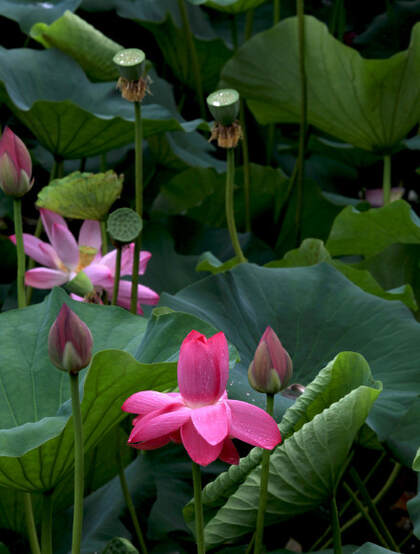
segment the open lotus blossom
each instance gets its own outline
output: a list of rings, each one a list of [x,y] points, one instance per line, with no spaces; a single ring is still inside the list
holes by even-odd
[[[25,285],[41,289],[47,289],[62,285],[71,280],[82,270],[90,279],[96,291],[101,292],[105,290],[112,295],[115,267],[116,249],[102,257],[100,252],[101,248],[101,235],[99,222],[91,220],[83,221],[77,242],[63,218],[54,212],[46,209],[40,209],[43,225],[50,242],[50,244],[24,232],[23,237],[25,253],[44,267],[38,267],[27,271],[25,275]],[[142,313],[140,303],[155,305],[159,300],[159,295],[147,287],[138,284],[138,313]],[[123,251],[122,260],[121,275],[131,274],[132,270],[134,244],[129,244]],[[131,282],[125,281],[120,281],[119,294],[116,302],[123,307],[128,308],[131,288]],[[147,263],[151,256],[150,252],[143,251],[140,256],[139,269],[139,274],[144,273]],[[9,239],[16,245],[16,238],[13,234]],[[82,301],[82,297],[74,297]]]
[[[239,464],[239,455],[231,439],[236,438],[255,446],[271,450],[282,441],[276,421],[262,409],[242,401],[228,399],[226,391],[229,367],[228,347],[225,335],[221,332],[208,339],[193,329],[184,340],[181,346],[178,365],[178,377],[179,393],[162,393],[155,391],[141,391],[129,397],[122,406],[123,411],[139,414],[133,421],[133,428],[128,441],[131,446],[141,450],[150,450],[158,448],[172,441],[183,444],[193,461],[203,466],[207,465],[218,458],[228,463]]]

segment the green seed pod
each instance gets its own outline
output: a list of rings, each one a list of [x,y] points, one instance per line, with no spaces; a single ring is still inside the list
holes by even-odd
[[[79,271],[75,277],[70,281],[67,282],[65,286],[68,291],[77,295],[83,297],[92,292],[93,292],[94,288],[92,283],[88,276],[82,271]]]
[[[133,210],[129,208],[121,208],[112,212],[109,216],[107,222],[107,230],[113,240],[121,244],[127,244],[135,240],[142,230],[143,226],[142,218]]]
[[[231,125],[238,118],[240,104],[239,103],[239,93],[234,89],[221,89],[210,94],[207,98],[207,103],[210,111],[216,121],[225,126]]]
[[[131,48],[122,50],[113,56],[113,61],[117,67],[120,73],[120,76],[129,81],[136,81],[142,77],[145,71],[146,59],[145,54],[141,49]]]

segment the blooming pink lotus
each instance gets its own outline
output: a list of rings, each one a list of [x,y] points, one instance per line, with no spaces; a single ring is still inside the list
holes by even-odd
[[[63,218],[50,210],[40,209],[43,225],[51,245],[29,234],[23,234],[25,253],[44,267],[38,267],[27,271],[25,275],[25,285],[41,289],[47,289],[62,285],[71,280],[82,270],[90,279],[97,292],[107,291],[108,295],[112,295],[115,267],[116,249],[102,257],[100,253],[101,245],[101,235],[99,222],[87,219],[81,226],[77,243]],[[138,313],[142,313],[140,303],[155,305],[159,300],[159,295],[149,288],[138,284]],[[134,244],[129,244],[123,251],[122,259],[121,276],[131,274],[132,270]],[[122,306],[128,308],[131,288],[131,282],[125,281],[120,281],[119,294],[116,302]],[[147,263],[151,256],[151,252],[143,251],[140,256],[139,269],[139,274],[144,273]],[[13,234],[9,239],[16,245],[16,238]],[[82,300],[81,296],[76,298]]]
[[[127,399],[122,406],[123,411],[139,414],[133,421],[134,427],[129,438],[129,444],[141,450],[150,450],[158,448],[172,441],[182,443],[193,461],[204,466],[219,458],[228,463],[239,464],[239,455],[231,439],[236,438],[253,445],[271,450],[281,442],[281,436],[275,420],[262,409],[242,401],[228,399],[226,389],[229,367],[228,347],[225,335],[221,332],[208,339],[193,329],[184,340],[181,346],[178,365],[178,375],[179,393],[162,393],[155,391],[144,391],[136,393]]]

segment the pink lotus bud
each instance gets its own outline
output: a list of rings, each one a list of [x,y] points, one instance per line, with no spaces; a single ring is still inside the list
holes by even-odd
[[[0,139],[0,186],[5,194],[16,197],[21,197],[31,189],[33,182],[31,181],[32,167],[31,157],[26,147],[20,138],[15,135],[10,129],[6,127]]]
[[[293,366],[292,361],[288,353],[284,348],[276,334],[271,327],[267,327],[259,343],[255,353],[254,358],[249,367],[248,374],[248,378],[251,386],[257,391],[268,394],[274,394],[280,391],[286,387],[293,373]]]
[[[90,362],[92,355],[92,349],[93,341],[91,333],[86,324],[64,303],[57,318],[51,327],[48,338],[48,349],[50,360],[58,369],[75,374],[87,366]]]

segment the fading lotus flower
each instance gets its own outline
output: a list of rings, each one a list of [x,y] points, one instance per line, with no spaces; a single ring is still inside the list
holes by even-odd
[[[143,391],[130,396],[121,407],[124,411],[139,414],[133,421],[134,426],[128,441],[131,446],[141,450],[153,450],[171,442],[182,443],[193,461],[204,466],[218,458],[230,464],[239,464],[239,455],[231,439],[236,438],[255,446],[271,450],[281,442],[281,436],[275,420],[263,410],[251,404],[227,398],[226,387],[229,369],[229,360],[228,347],[225,335],[221,332],[208,339],[194,329],[187,336],[181,345],[178,366],[178,377],[179,393],[162,393],[155,391]]]
[[[76,374],[89,365],[92,355],[93,337],[87,325],[64,303],[57,318],[51,327],[48,338],[48,351],[51,362],[59,369],[71,373]]]
[[[0,139],[0,186],[4,193],[14,197],[21,197],[31,189],[33,184],[31,180],[32,168],[32,164],[30,155],[25,145],[20,138],[16,135],[7,127],[6,127]]]
[[[383,196],[383,191],[382,187],[377,189],[366,189],[365,194],[366,200],[374,207],[381,207],[384,205]],[[399,199],[404,195],[405,189],[402,187],[392,187],[390,194],[390,203]]]
[[[40,212],[44,228],[51,244],[45,242],[29,234],[23,235],[25,253],[44,267],[38,267],[27,271],[25,275],[25,285],[41,289],[48,289],[74,281],[88,282],[85,286],[87,292],[101,293],[105,290],[110,296],[113,290],[115,267],[116,249],[102,257],[100,252],[101,246],[101,235],[99,221],[87,220],[81,226],[77,243],[63,218],[54,212],[41,208]],[[137,312],[142,314],[141,303],[155,305],[159,300],[159,295],[147,287],[138,284],[138,301]],[[120,280],[117,304],[128,309],[130,305],[131,282]],[[134,243],[123,249],[121,275],[131,275],[133,260]],[[144,251],[140,253],[139,274],[143,274],[151,256],[150,252]],[[84,300],[83,296],[72,295],[76,300]],[[9,239],[16,245],[16,238],[13,234]]]
[[[270,394],[275,394],[286,387],[293,373],[293,366],[292,361],[288,353],[282,345],[278,337],[271,327],[268,326],[265,331],[257,347],[254,358],[249,367],[248,374],[248,378],[251,386],[259,392]]]

